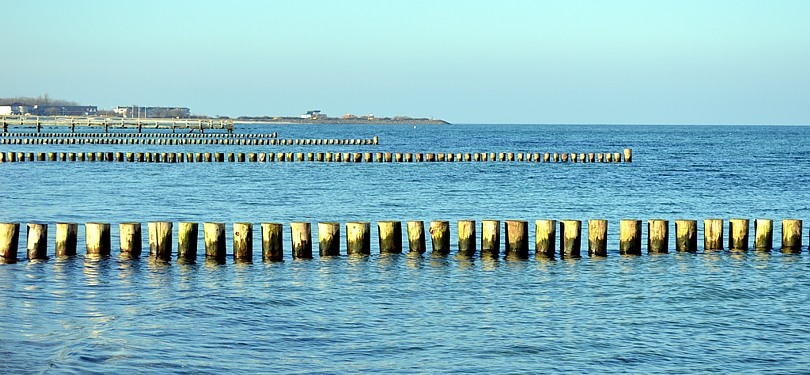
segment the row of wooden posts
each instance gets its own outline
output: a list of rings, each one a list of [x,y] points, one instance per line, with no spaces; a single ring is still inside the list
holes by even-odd
[[[277,132],[269,133],[171,133],[89,133],[51,132],[47,133],[27,132],[11,132],[7,133],[0,133],[0,138],[72,138],[76,137],[91,138],[277,138]]]
[[[324,162],[459,162],[485,162],[489,161],[514,162],[533,162],[616,163],[621,162],[624,155],[624,162],[632,162],[632,151],[626,148],[623,153],[569,153],[516,153],[512,152],[488,153],[431,153],[353,152],[314,152],[242,153],[224,152],[186,153],[144,152],[38,152],[0,152],[0,163],[34,161],[97,161],[187,163],[200,162],[275,162],[311,161]]]
[[[84,145],[88,144],[97,145],[101,144],[106,145],[110,144],[117,145],[251,145],[370,145],[378,145],[378,139],[376,136],[370,139],[278,139],[274,138],[268,139],[260,138],[239,139],[221,138],[203,138],[199,139],[191,138],[94,138],[0,138],[0,145],[42,145],[59,144]]]
[[[535,257],[544,258],[576,258],[580,257],[582,221],[578,220],[559,220],[559,253],[557,249],[556,220],[536,220]],[[501,222],[497,220],[482,220],[481,225],[480,248],[476,242],[476,221],[459,219],[457,226],[458,256],[473,256],[478,252],[483,256],[500,256]],[[503,225],[505,254],[507,258],[529,258],[529,222],[521,220],[506,220]],[[148,222],[148,232],[150,256],[164,261],[173,258],[173,222]],[[370,222],[346,222],[345,227],[346,255],[370,255]],[[283,260],[283,223],[261,223],[262,259],[270,261]],[[206,258],[222,261],[226,260],[225,223],[207,221],[203,226]],[[85,223],[86,254],[111,255],[110,223]],[[642,220],[620,220],[620,255],[642,255]],[[399,253],[403,252],[402,221],[379,221],[377,227],[380,253]],[[312,259],[312,236],[310,222],[293,222],[289,224],[293,259]],[[239,222],[233,224],[233,243],[232,252],[234,260],[253,261],[253,223]],[[196,222],[179,222],[176,258],[191,261],[196,260],[199,226]],[[119,223],[120,252],[124,255],[139,257],[142,251],[142,223]],[[27,228],[27,258],[44,259],[48,257],[47,248],[48,223],[28,223]],[[669,253],[669,221],[654,219],[647,222],[647,253]],[[318,222],[319,255],[340,256],[340,222]],[[55,256],[71,256],[77,253],[78,223],[56,223]],[[607,256],[608,220],[588,220],[588,255],[596,257]],[[679,252],[697,252],[697,220],[675,220],[675,250]],[[18,258],[20,223],[0,223],[0,257],[12,261]],[[430,221],[428,230],[433,253],[446,255],[451,252],[450,221]],[[786,219],[782,221],[782,252],[802,252],[802,220]],[[728,250],[749,251],[749,219],[729,219]],[[704,251],[723,250],[724,219],[706,219],[704,223]],[[773,247],[773,220],[756,218],[754,249],[769,252]],[[425,223],[421,221],[406,221],[409,252],[426,253]]]

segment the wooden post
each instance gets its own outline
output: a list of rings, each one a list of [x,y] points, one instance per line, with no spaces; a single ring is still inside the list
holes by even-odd
[[[704,219],[704,251],[711,250],[723,250],[723,219]]]
[[[593,219],[588,221],[588,254],[593,257],[596,256],[602,257],[607,256],[607,241],[608,221],[603,219]]]
[[[620,220],[620,255],[641,255],[641,244],[642,224],[641,220],[625,219]]]
[[[310,222],[290,222],[291,233],[292,255],[294,259],[312,259],[312,249],[311,226]]]
[[[120,253],[131,258],[136,258],[140,257],[142,250],[142,239],[141,222],[125,222],[123,223],[119,223],[119,235]]]
[[[28,259],[47,259],[47,231],[48,225],[43,223],[27,223],[27,255]]]
[[[111,244],[110,237],[110,223],[85,223],[86,244],[87,254],[90,254],[106,256],[110,255]]]
[[[449,221],[431,221],[429,230],[432,240],[432,250],[434,254],[445,255],[450,254],[450,236]]]
[[[482,220],[481,241],[481,257],[491,256],[497,257],[500,252],[500,221],[496,220]]]
[[[627,163],[631,163],[632,161],[632,149],[628,148],[625,148],[623,151],[624,157],[624,161]]]
[[[198,238],[198,223],[194,222],[180,222],[178,226],[178,241],[177,258],[186,262],[192,263],[196,261],[197,256]]]
[[[55,256],[75,256],[77,252],[77,241],[78,223],[57,223],[56,226],[55,252]]]
[[[235,261],[248,262],[252,262],[253,258],[253,224],[248,222],[237,222],[233,224],[233,256]]]
[[[755,239],[754,246],[755,250],[762,251],[770,251],[773,247],[773,221],[769,219],[757,219],[754,221],[755,231]]]
[[[319,253],[321,257],[330,256],[340,256],[340,222],[319,222],[318,225],[319,249]]]
[[[560,220],[560,255],[561,259],[573,258],[572,259],[580,258],[581,242],[581,220]]]
[[[370,222],[346,222],[346,246],[348,255],[370,255]]]
[[[676,251],[681,252],[697,252],[697,220],[675,220],[676,236]]]
[[[647,230],[648,228],[648,253],[668,253],[669,235],[668,231],[669,225],[669,221],[660,219],[652,219],[648,221]]]
[[[283,260],[283,224],[279,223],[274,223],[267,222],[261,223],[262,233],[262,248],[263,260],[272,262],[281,261]]]
[[[475,220],[458,220],[458,255],[468,257],[475,255],[475,251],[477,247],[475,239],[476,238],[475,231]]]
[[[426,252],[426,244],[424,226],[424,221],[407,221],[407,232],[409,243],[409,252],[414,253],[422,254]]]
[[[154,259],[165,261],[171,260],[172,254],[172,230],[173,226],[172,222],[160,221],[162,222],[148,222],[148,228],[150,251],[150,257]]]
[[[747,251],[749,248],[749,219],[744,219],[729,219],[729,229],[728,246],[729,250]]]
[[[535,243],[535,258],[540,259],[554,259],[556,251],[556,220],[544,220],[536,220],[535,223],[536,230],[535,232],[536,236]]]
[[[204,222],[204,238],[206,258],[219,263],[224,263],[226,258],[225,227],[225,223],[221,222]]]
[[[18,253],[19,241],[19,223],[0,223],[0,257],[8,261],[16,261]]]
[[[506,241],[505,242],[505,251],[507,259],[527,259],[529,254],[528,245],[528,222],[521,220],[506,220],[504,227]]]
[[[378,223],[378,231],[380,254],[390,253],[402,253],[402,244],[401,221],[382,221]]]
[[[792,219],[784,219],[782,222],[782,246],[781,251],[784,253],[797,253],[801,252],[802,246],[802,220]]]

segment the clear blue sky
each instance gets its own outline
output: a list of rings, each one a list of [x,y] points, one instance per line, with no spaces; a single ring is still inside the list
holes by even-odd
[[[685,0],[593,1],[478,1],[426,0],[162,1],[20,1],[2,0],[3,18],[0,28],[0,97],[48,95],[106,108],[122,105],[186,106],[199,115],[296,115],[317,108],[330,115],[357,114],[431,116],[457,123],[563,123],[810,124],[810,1]]]

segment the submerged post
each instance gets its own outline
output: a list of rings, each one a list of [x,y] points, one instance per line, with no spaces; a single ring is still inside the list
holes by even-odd
[[[226,258],[225,231],[225,223],[221,222],[204,222],[204,238],[206,257],[208,259],[220,263],[224,263]]]
[[[733,219],[729,219],[729,233],[728,244],[729,250],[747,251],[749,248],[749,219]]]
[[[434,254],[446,255],[450,253],[450,238],[449,221],[431,221],[429,230],[432,240],[432,250]]]
[[[330,256],[340,256],[340,222],[319,222],[318,225],[319,249],[319,253],[321,257]]]
[[[622,219],[620,222],[620,255],[641,255],[641,240],[642,224],[641,220],[627,219]]]
[[[536,220],[535,223],[536,230],[535,249],[535,257],[539,259],[552,259],[555,257],[556,249],[556,220]]]
[[[148,222],[149,241],[150,249],[150,257],[154,259],[165,261],[171,260],[172,254],[172,230],[173,226],[172,222],[161,221],[159,222]]]
[[[106,256],[110,255],[111,242],[110,241],[110,223],[85,223],[86,244],[87,254],[99,255]]]
[[[55,251],[55,256],[75,256],[77,252],[77,241],[78,223],[57,223],[56,226]]]
[[[607,241],[608,221],[604,219],[595,219],[591,220],[588,220],[588,254],[593,257],[595,256],[602,257],[607,256]]]
[[[723,250],[723,219],[704,219],[704,251],[711,250]]]
[[[47,259],[47,231],[48,225],[43,223],[27,223],[27,256],[29,260],[38,259]]]
[[[262,254],[263,260],[272,262],[281,261],[283,260],[283,223],[274,223],[266,222],[261,224],[262,232]]]
[[[18,255],[19,239],[19,223],[0,223],[0,256],[6,260],[16,260]]]
[[[785,253],[797,253],[801,252],[802,244],[802,220],[792,219],[784,219],[782,222],[782,247],[781,251]]]
[[[290,222],[291,233],[292,255],[294,259],[312,259],[312,249],[311,226],[310,222]]]
[[[506,258],[527,259],[529,254],[528,239],[528,221],[518,220],[506,220],[504,225],[506,239],[505,244]]]
[[[237,222],[233,224],[233,256],[235,261],[252,262],[253,258],[253,224],[249,222]]]
[[[652,219],[648,221],[648,253],[668,253],[669,235],[668,229],[669,227],[669,221],[661,219]]]
[[[675,220],[676,238],[676,252],[697,252],[697,220]]]
[[[458,255],[468,257],[474,255],[477,247],[476,242],[476,233],[475,228],[476,224],[474,220],[459,220],[457,224],[458,240]]]
[[[580,258],[581,242],[581,220],[560,220],[560,255],[561,259],[576,258]]]
[[[198,223],[194,222],[180,222],[178,226],[178,240],[177,259],[189,262],[195,262],[197,257],[198,239]]]
[[[754,221],[755,231],[755,239],[754,246],[755,250],[762,251],[770,251],[773,247],[773,221],[769,219],[757,219]]]
[[[119,235],[120,253],[131,258],[139,258],[142,252],[142,227],[140,222],[125,222],[123,223],[119,223]]]
[[[381,254],[390,253],[402,253],[402,244],[401,221],[382,221],[378,223],[379,246]]]
[[[370,255],[370,222],[346,222],[346,239],[347,255]]]
[[[426,252],[426,244],[424,226],[424,221],[407,221],[407,232],[409,243],[409,252],[414,253],[422,254]]]

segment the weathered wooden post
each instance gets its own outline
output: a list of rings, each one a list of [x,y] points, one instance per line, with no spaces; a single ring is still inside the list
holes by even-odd
[[[380,254],[390,253],[402,253],[402,244],[401,221],[380,221],[378,224],[378,231]]]
[[[475,231],[476,224],[474,220],[459,220],[457,225],[458,239],[458,255],[461,256],[469,257],[474,255],[477,249],[476,238],[476,229]]]
[[[18,255],[19,239],[19,223],[0,223],[0,257],[7,261],[16,261]]]
[[[749,220],[747,219],[733,218],[729,220],[729,229],[728,248],[732,251],[736,250],[743,251],[747,251],[749,248]]]
[[[90,222],[85,224],[86,244],[87,254],[99,255],[106,256],[110,255],[111,246],[110,233],[110,223],[94,223]]]
[[[554,259],[556,251],[556,220],[541,219],[535,221],[535,236],[536,234],[535,243],[535,258],[540,259]]]
[[[762,251],[770,251],[773,247],[773,221],[770,219],[757,219],[754,221],[755,231],[755,239],[754,246],[755,250]]]
[[[422,254],[426,252],[426,245],[424,225],[424,221],[407,221],[407,232],[409,243],[409,252],[414,253]]]
[[[77,243],[78,223],[57,223],[56,226],[55,251],[55,256],[75,256],[77,252]]]
[[[124,222],[119,224],[119,235],[120,253],[124,256],[131,258],[139,258],[142,252],[142,228],[140,222]]]
[[[291,233],[292,255],[294,259],[312,259],[312,248],[311,225],[309,222],[290,222]]]
[[[669,235],[668,230],[670,221],[661,219],[650,219],[648,222],[647,230],[648,228],[648,253],[668,253]]]
[[[723,219],[704,219],[704,251],[711,250],[723,250]]]
[[[27,256],[29,260],[38,259],[47,259],[47,231],[48,225],[44,223],[27,223]]]
[[[529,254],[528,239],[528,221],[520,220],[506,220],[504,227],[506,241],[505,242],[505,251],[507,259],[527,259]]]
[[[580,258],[581,242],[581,220],[560,220],[560,255],[561,259],[576,258]]]
[[[330,256],[340,256],[340,222],[319,222],[318,225],[319,249],[319,253],[321,257]]]
[[[676,236],[676,251],[681,252],[697,252],[697,220],[675,220]]]
[[[235,222],[233,225],[233,256],[235,261],[240,262],[252,262],[253,256],[253,224],[248,222]]]
[[[624,160],[626,163],[631,163],[632,161],[632,149],[628,148],[626,148],[623,150]]]
[[[178,241],[177,258],[180,260],[191,263],[196,261],[197,256],[198,238],[198,223],[194,222],[180,222],[178,226]]]
[[[263,222],[265,223],[261,223],[262,233],[262,248],[263,260],[272,262],[281,261],[283,260],[283,224],[277,223]]]
[[[603,219],[593,219],[588,221],[588,254],[593,257],[596,256],[602,257],[607,256],[607,241],[608,221]]]
[[[782,222],[782,246],[781,251],[784,253],[797,253],[801,252],[802,246],[802,220],[792,219],[784,219]]]
[[[162,222],[148,222],[150,253],[151,258],[163,261],[169,261],[172,257],[172,230],[173,226],[172,222],[160,221]]]
[[[641,220],[627,219],[622,219],[620,222],[620,255],[641,255],[641,244],[642,224]]]
[[[225,227],[225,223],[221,222],[204,222],[204,238],[206,259],[220,263],[224,263],[226,259]]]
[[[497,257],[500,252],[500,220],[482,220],[481,241],[481,256]]]
[[[450,238],[449,221],[431,221],[429,230],[432,240],[432,250],[434,254],[446,255],[450,253]]]
[[[370,222],[346,222],[346,239],[347,255],[370,255]]]

